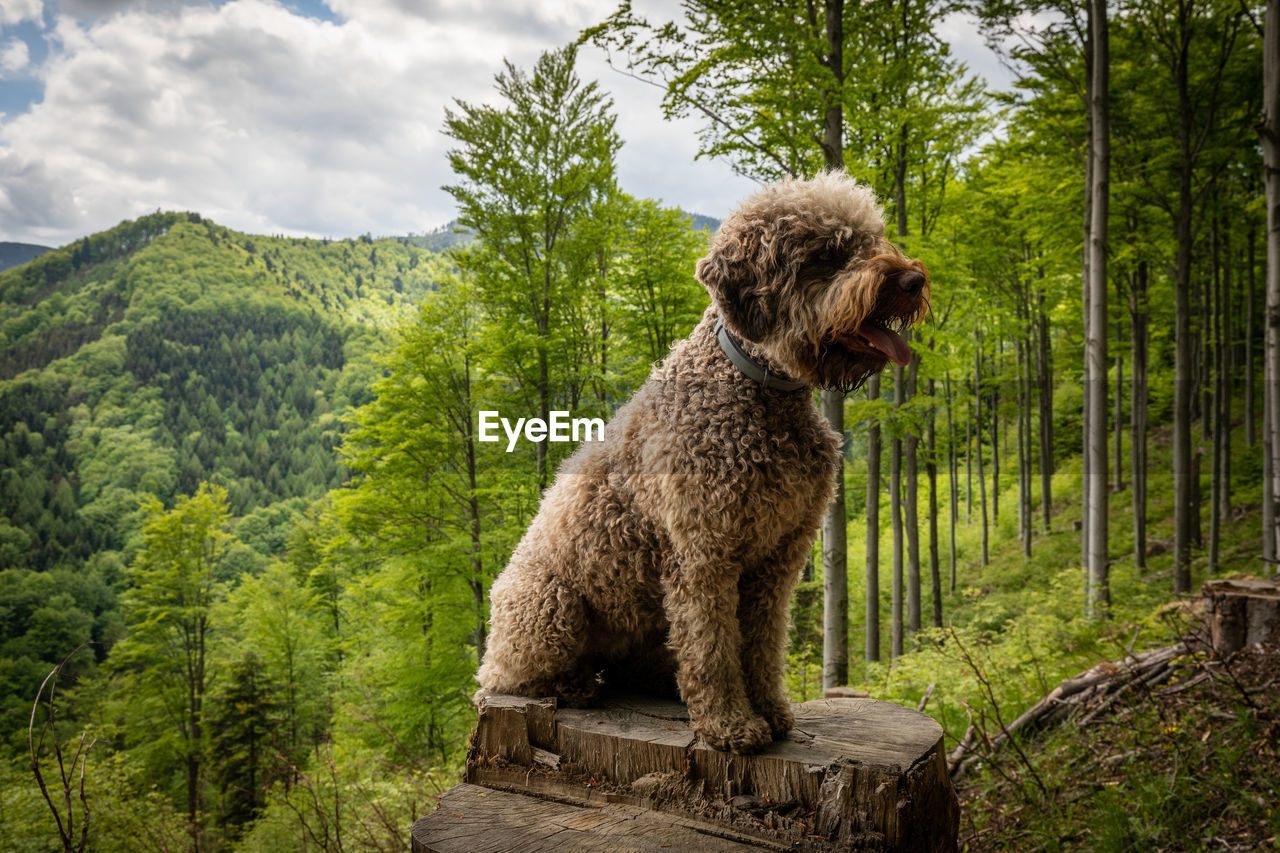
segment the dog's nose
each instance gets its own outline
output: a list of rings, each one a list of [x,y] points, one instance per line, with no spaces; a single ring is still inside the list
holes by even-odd
[[[911,296],[915,296],[919,294],[923,288],[926,280],[924,275],[918,271],[914,270],[908,270],[898,278],[898,285],[902,291]]]

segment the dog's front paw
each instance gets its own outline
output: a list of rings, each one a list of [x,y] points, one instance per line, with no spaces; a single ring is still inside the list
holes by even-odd
[[[768,724],[773,738],[779,739],[785,736],[795,724],[795,718],[790,703],[784,699],[761,703],[757,703],[754,708]]]
[[[757,751],[772,741],[770,725],[765,719],[754,715],[741,714],[707,718],[696,720],[694,724],[695,731],[705,743],[715,749],[742,754]]]

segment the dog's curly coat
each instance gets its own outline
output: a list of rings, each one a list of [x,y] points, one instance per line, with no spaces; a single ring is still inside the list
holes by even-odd
[[[606,426],[606,441],[586,444],[565,461],[525,535],[492,588],[492,633],[477,680],[488,691],[557,696],[573,705],[588,702],[603,679],[627,688],[669,689],[673,676],[700,738],[717,748],[742,752],[758,749],[794,723],[783,682],[789,599],[834,488],[841,442],[814,408],[811,387],[851,390],[893,358],[901,363],[910,354],[897,331],[925,315],[928,297],[926,271],[885,239],[882,212],[870,191],[838,171],[769,186],[750,197],[723,224],[696,273],[713,299],[699,324]],[[723,352],[714,332],[717,318],[770,374],[790,377],[806,386],[794,391],[770,389],[741,373]]]

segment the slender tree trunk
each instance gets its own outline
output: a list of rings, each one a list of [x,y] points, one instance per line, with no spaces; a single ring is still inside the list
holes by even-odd
[[[1211,389],[1211,414],[1206,412],[1206,423],[1212,423],[1210,523],[1208,554],[1208,571],[1212,574],[1218,571],[1220,551],[1222,493],[1222,414],[1224,406],[1223,395],[1223,354],[1224,326],[1222,314],[1221,247],[1217,215],[1215,209],[1211,226],[1211,278],[1206,283],[1206,292],[1211,287],[1212,304],[1205,317],[1212,368]],[[1206,358],[1206,373],[1210,364]]]
[[[938,476],[936,434],[936,381],[931,377],[927,383],[927,390],[930,400],[930,407],[927,424],[927,458],[926,467],[929,484],[928,501],[929,533],[929,553],[932,607],[932,623],[934,627],[942,628],[942,598],[938,536]],[[930,350],[933,344],[931,340]]]
[[[1202,440],[1212,439],[1216,427],[1215,414],[1213,408],[1213,369],[1214,358],[1211,352],[1211,345],[1215,336],[1213,314],[1215,310],[1216,288],[1209,279],[1216,273],[1216,266],[1208,278],[1196,277],[1197,290],[1201,304],[1200,342],[1198,359],[1199,369],[1197,374],[1200,388]]]
[[[1251,228],[1247,235],[1247,294],[1245,308],[1244,353],[1245,371],[1244,375],[1245,393],[1245,413],[1246,445],[1251,448],[1256,444],[1255,406],[1254,359],[1254,318],[1256,298],[1255,285],[1255,237]]]
[[[538,363],[538,378],[539,416],[545,424],[549,419],[550,403],[550,384],[547,348],[550,344],[544,334],[539,343],[537,359]],[[547,457],[547,442],[535,442],[536,476],[540,495],[546,489],[548,472]]]
[[[1089,576],[1090,613],[1096,618],[1106,617],[1110,601],[1108,555],[1107,430],[1107,295],[1107,218],[1109,205],[1110,135],[1108,95],[1109,56],[1106,0],[1090,0],[1089,18],[1093,58],[1091,95],[1093,171],[1091,188],[1090,269],[1090,321],[1086,360],[1089,366],[1090,381],[1087,391],[1089,415]]]
[[[1266,408],[1269,392],[1264,378],[1264,406],[1263,417],[1264,439],[1262,443],[1263,454],[1264,498],[1262,510],[1263,536],[1262,546],[1263,574],[1278,571],[1277,560],[1276,514],[1273,485],[1274,463],[1270,442],[1266,440],[1271,422],[1270,409]]]
[[[881,429],[878,418],[868,419],[868,441],[865,521],[866,525],[865,636],[865,660],[870,661],[880,661],[879,562],[879,536]],[[868,400],[878,401],[880,396],[879,374],[871,377],[867,384]]]
[[[1115,458],[1113,489],[1117,493],[1123,490],[1123,468],[1120,462],[1122,458],[1123,390],[1123,363],[1120,347],[1115,348],[1114,364],[1116,372],[1113,432],[1114,436],[1114,460]],[[1117,312],[1115,338],[1117,343],[1123,339],[1123,330],[1121,317]],[[1117,278],[1117,298],[1120,298],[1120,282]]]
[[[848,598],[846,504],[844,485],[844,457],[842,452],[835,496],[827,509],[823,524],[824,613],[824,644],[823,685],[828,687],[846,684],[848,679]],[[842,168],[844,164],[843,143],[843,89],[845,72],[843,60],[843,0],[826,0],[824,26],[827,47],[826,66],[831,76],[823,92],[823,134],[822,147],[825,165],[829,169]],[[822,410],[830,425],[844,439],[844,396],[837,391],[822,391],[821,396]]]
[[[956,438],[953,417],[953,398],[949,374],[944,378],[947,408],[947,429],[949,458],[948,462],[950,506],[949,521],[950,548],[949,559],[949,591],[955,593],[957,583],[957,552],[958,486],[958,460],[955,442]]]
[[[1053,391],[1049,323],[1044,303],[1044,293],[1041,289],[1037,294],[1038,326],[1037,340],[1038,356],[1039,435],[1040,445],[1039,461],[1040,467],[1042,518],[1043,530],[1047,535],[1051,530],[1052,502],[1052,477],[1055,467],[1053,443]],[[1042,267],[1038,275],[1042,279],[1044,274]]]
[[[906,474],[905,495],[905,532],[907,552],[907,606],[908,632],[915,636],[922,627],[921,577],[918,513],[918,451],[919,438],[916,427],[913,423],[906,436],[904,449]],[[907,400],[913,399],[917,392],[917,376],[919,357],[918,353],[913,353],[907,369]]]
[[[1131,323],[1131,363],[1132,367],[1130,416],[1131,430],[1131,485],[1135,551],[1135,565],[1140,568],[1146,566],[1146,503],[1147,499],[1146,478],[1147,459],[1146,438],[1147,416],[1147,322],[1146,308],[1147,266],[1145,261],[1140,261],[1130,278],[1129,299]]]
[[[824,631],[823,654],[823,688],[848,684],[848,614],[847,537],[845,513],[844,468],[845,445],[843,423],[843,395],[824,391],[821,398],[823,415],[841,437],[841,452],[834,497],[823,520],[822,536],[823,578],[823,617]]]
[[[966,525],[972,524],[973,484],[973,426],[977,416],[974,411],[975,399],[971,398],[968,402],[968,416],[965,420],[966,448],[965,456],[966,478],[965,508],[966,514]]]
[[[1092,313],[1091,306],[1092,214],[1095,159],[1093,126],[1094,114],[1092,65],[1095,59],[1092,42],[1093,34],[1090,28],[1086,31],[1084,49],[1085,73],[1085,135],[1087,140],[1084,167],[1085,175],[1084,214],[1082,256],[1082,328],[1085,341],[1085,349],[1082,360],[1082,381],[1083,387],[1081,429],[1081,564],[1083,575],[1084,609],[1087,613],[1090,607],[1089,578],[1090,555],[1089,548],[1092,513],[1090,507],[1091,457],[1089,452],[1091,417],[1091,365],[1088,353]]]
[[[1015,343],[1017,448],[1018,508],[1019,539],[1025,556],[1031,556],[1032,509],[1030,467],[1030,411],[1031,385],[1030,376],[1031,332],[1028,303],[1020,287],[1017,295],[1018,307],[1017,312],[1022,331]]]
[[[1188,50],[1184,39],[1174,70],[1179,124],[1178,139],[1178,209],[1174,220],[1175,271],[1174,289],[1175,293],[1175,384],[1172,441],[1172,463],[1174,479],[1174,554],[1173,578],[1175,595],[1187,595],[1191,590],[1191,548],[1198,522],[1194,512],[1198,502],[1199,479],[1193,475],[1191,441],[1192,402],[1196,387],[1194,374],[1195,342],[1191,327],[1191,265],[1192,169],[1191,110],[1187,71]],[[1185,32],[1187,25],[1184,19],[1179,30]],[[1180,18],[1186,11],[1179,9]]]
[[[987,510],[986,487],[983,472],[982,447],[981,364],[981,340],[979,336],[978,346],[975,350],[974,399],[976,404],[975,425],[977,476],[980,500],[980,511],[982,526],[982,557],[981,566],[986,567],[989,563],[989,527]]]
[[[1025,507],[1023,532],[1024,536],[1024,556],[1031,557],[1033,523],[1032,430],[1032,404],[1034,379],[1032,368],[1033,339],[1034,335],[1029,290],[1024,301],[1024,341],[1022,349],[1022,367],[1023,401],[1021,407],[1023,425],[1022,448],[1020,452],[1022,469],[1021,474],[1023,497]]]
[[[890,452],[890,502],[893,551],[891,659],[896,659],[904,652],[904,545],[901,492],[902,446],[900,419],[893,428]],[[905,379],[903,369],[895,365],[893,369],[894,389],[894,408],[899,411],[905,402]]]
[[[1231,516],[1231,492],[1232,402],[1234,395],[1233,379],[1236,374],[1235,314],[1231,284],[1233,267],[1230,224],[1224,213],[1221,226],[1222,273],[1221,294],[1223,338],[1221,363],[1222,367],[1221,425],[1223,454],[1220,511],[1223,521]]]
[[[991,394],[989,411],[992,458],[992,475],[990,495],[992,512],[991,511],[992,524],[999,524],[999,475],[1001,454],[999,421],[1000,385],[1000,372],[1002,349],[1002,341],[997,339],[997,351],[993,355],[992,369]]]

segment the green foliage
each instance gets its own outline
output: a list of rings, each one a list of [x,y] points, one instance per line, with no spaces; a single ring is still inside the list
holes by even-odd
[[[205,700],[210,686],[211,613],[221,593],[220,567],[232,543],[225,489],[203,483],[194,496],[180,499],[169,512],[154,498],[147,505],[142,548],[127,572],[131,586],[124,598],[124,614],[128,633],[113,649],[110,664],[115,676],[116,714],[126,747],[159,778],[185,779],[184,804],[191,823],[192,840],[199,838],[204,824],[203,801],[208,749]]]
[[[585,83],[575,74],[576,47],[543,53],[529,75],[509,63],[495,79],[497,93],[511,105],[502,109],[457,102],[458,111],[446,110],[445,133],[460,144],[447,155],[459,182],[446,187],[460,205],[460,224],[476,232],[475,244],[454,256],[461,270],[469,276],[486,311],[503,326],[499,353],[517,384],[519,405],[546,420],[552,410],[578,409],[590,386],[603,387],[608,366],[606,336],[608,319],[603,282],[588,286],[589,279],[602,277],[606,268],[600,252],[612,239],[610,209],[615,192],[614,159],[620,144],[609,99],[594,82]],[[538,489],[546,488],[549,478],[548,443],[534,445]]]

